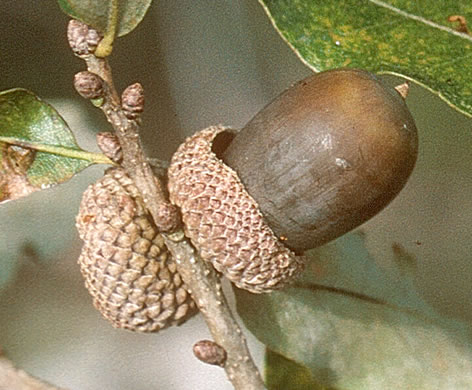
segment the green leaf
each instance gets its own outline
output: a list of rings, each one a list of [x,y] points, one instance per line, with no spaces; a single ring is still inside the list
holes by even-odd
[[[38,190],[44,189],[67,180],[80,171],[94,163],[113,163],[102,154],[91,153],[84,151],[78,147],[73,135],[65,122],[52,107],[38,98],[31,92],[21,89],[8,90],[0,93],[0,202],[8,200],[20,198]]]
[[[455,25],[448,21],[448,16],[460,14],[472,22],[472,3],[467,0],[448,1],[426,0],[415,1],[403,0],[391,0],[387,1],[373,0],[364,1],[350,0],[325,1],[321,0],[259,0],[264,7],[276,29],[304,62],[315,71],[319,71],[341,67],[356,67],[379,73],[400,75],[429,89],[455,108],[468,116],[472,116],[472,73],[469,66],[472,44],[472,36],[455,30]]]
[[[315,380],[323,385],[347,390],[354,389],[370,390],[387,389],[472,389],[472,336],[470,327],[458,322],[442,318],[419,297],[404,266],[410,259],[401,251],[396,251],[396,255],[405,257],[396,275],[377,267],[374,261],[365,250],[362,238],[355,234],[349,234],[331,243],[311,252],[307,268],[301,281],[292,287],[269,294],[256,295],[240,290],[236,291],[238,312],[251,332],[270,349],[309,368]]]
[[[103,33],[107,31],[112,7],[111,7],[113,0],[58,0],[59,5],[66,14],[89,25]],[[152,1],[153,0],[118,0],[118,21],[117,36],[122,36],[127,34],[133,30],[143,19]]]
[[[267,348],[265,358],[265,380],[268,390],[278,390],[282,389],[287,390],[331,390],[326,387],[319,385],[314,381],[310,371],[305,367],[294,362],[277,353]]]

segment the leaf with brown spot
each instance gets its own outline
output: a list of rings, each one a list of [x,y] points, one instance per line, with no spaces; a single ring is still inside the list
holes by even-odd
[[[32,93],[23,89],[13,89],[0,92],[0,202],[16,199],[65,181],[69,179],[75,174],[92,164],[97,163],[112,164],[110,160],[101,154],[87,152],[79,148],[69,128],[66,123],[53,107],[41,100]]]
[[[362,68],[376,73],[398,75],[421,85],[440,97],[453,107],[470,117],[472,113],[472,73],[469,66],[472,47],[472,36],[467,33],[465,23],[472,20],[472,3],[468,0],[443,1],[431,0],[412,1],[408,0],[338,0],[334,1],[318,0],[258,0],[263,6],[275,28],[305,64],[315,71],[320,71],[340,67]],[[461,20],[463,25],[457,28]]]

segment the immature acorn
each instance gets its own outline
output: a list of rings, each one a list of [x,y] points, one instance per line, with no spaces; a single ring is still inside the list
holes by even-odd
[[[153,223],[133,182],[121,168],[113,168],[106,171],[105,175],[84,192],[76,222],[77,229],[84,243],[79,260],[80,268],[85,280],[85,284],[93,298],[94,306],[116,327],[137,331],[152,332],[174,325],[180,324],[196,313],[197,309],[177,271],[175,263],[167,250],[162,237]]]
[[[323,244],[338,237],[366,221],[386,206],[404,186],[415,164],[418,146],[417,131],[413,120],[400,93],[382,83],[376,76],[361,70],[339,69],[316,74],[296,84],[284,92],[261,111],[235,136],[221,127],[206,129],[189,138],[174,155],[169,170],[169,189],[171,200],[181,209],[187,234],[202,256],[238,286],[254,292],[265,292],[282,286],[301,269],[301,261],[290,249],[298,253]],[[269,251],[260,248],[267,242],[271,242]]]

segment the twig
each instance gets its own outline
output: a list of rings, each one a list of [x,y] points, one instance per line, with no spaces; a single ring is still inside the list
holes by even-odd
[[[223,366],[229,379],[236,390],[256,390],[265,388],[259,373],[249,353],[244,335],[234,318],[224,295],[219,279],[211,265],[201,260],[196,254],[194,249],[182,233],[166,234],[166,244],[176,260],[183,280],[191,288],[190,292],[195,300],[210,330],[215,342],[225,350],[227,357]]]
[[[70,43],[75,53],[85,60],[89,71],[95,73],[104,81],[102,109],[118,136],[123,152],[123,166],[134,180],[157,226],[168,233],[163,234],[167,246],[177,263],[179,272],[204,317],[215,342],[226,351],[227,357],[223,366],[229,379],[236,390],[260,390],[265,388],[259,373],[250,355],[245,338],[230,310],[222,290],[219,277],[211,265],[201,260],[193,247],[178,227],[176,222],[178,215],[166,197],[160,181],[154,176],[142,149],[138,133],[140,125],[139,112],[143,103],[139,98],[139,85],[130,86],[123,94],[121,104],[113,84],[110,68],[106,59],[96,57],[90,52],[79,54],[73,47],[86,40],[91,32],[76,21],[71,21],[68,33]],[[125,95],[131,88],[131,96]],[[76,41],[71,43],[71,37]],[[133,107],[138,108],[133,113]]]
[[[39,380],[31,376],[24,371],[14,367],[13,363],[3,356],[0,356],[0,389],[3,390],[60,390],[60,389]]]

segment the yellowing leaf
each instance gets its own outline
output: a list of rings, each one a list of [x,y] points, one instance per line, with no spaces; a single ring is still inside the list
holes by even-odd
[[[260,0],[277,30],[302,60],[315,71],[319,71],[341,67],[352,67],[361,68],[378,73],[401,75],[424,86],[466,115],[472,116],[472,74],[469,70],[472,53],[472,36],[455,30],[456,25],[448,21],[450,15],[460,15],[472,23],[472,3],[467,0],[446,1],[428,0],[411,1],[407,0],[391,0],[387,1],[375,0],[337,0],[333,1],[317,0]]]
[[[294,362],[277,353],[267,348],[265,358],[265,382],[268,390],[336,390],[333,388],[328,388],[320,385],[315,382],[310,371],[305,367]]]

